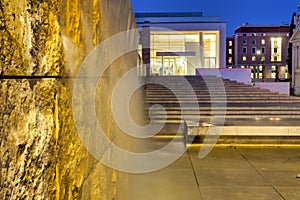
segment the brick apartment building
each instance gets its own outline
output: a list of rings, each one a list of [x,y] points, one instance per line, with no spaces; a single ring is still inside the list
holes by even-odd
[[[277,77],[281,79],[287,78],[287,64],[286,60],[288,55],[289,37],[289,25],[251,25],[245,24],[240,26],[235,29],[235,35],[232,37],[228,37],[226,41],[226,45],[227,49],[226,54],[226,58],[227,68],[252,68],[252,79],[269,80],[273,80]]]

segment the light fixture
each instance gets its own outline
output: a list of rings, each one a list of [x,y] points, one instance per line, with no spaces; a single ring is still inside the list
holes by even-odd
[[[257,50],[257,55],[260,55],[261,54],[261,50]]]

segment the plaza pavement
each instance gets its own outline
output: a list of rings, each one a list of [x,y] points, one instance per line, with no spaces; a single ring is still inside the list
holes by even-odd
[[[300,199],[300,179],[296,178],[300,171],[300,147],[295,145],[288,146],[270,147],[249,146],[244,147],[238,146],[217,146],[203,159],[198,159],[199,146],[190,147],[186,153],[179,158],[176,162],[161,170],[145,174],[126,174],[128,180],[125,193],[120,196],[120,199],[129,200],[224,200],[251,200],[283,200],[296,200]]]

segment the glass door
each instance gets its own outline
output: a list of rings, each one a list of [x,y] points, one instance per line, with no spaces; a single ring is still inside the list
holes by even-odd
[[[175,76],[173,75],[180,76],[187,75],[187,60],[185,57],[181,57],[178,56],[174,57],[164,57],[163,59],[162,68],[163,74],[161,75],[168,76]]]

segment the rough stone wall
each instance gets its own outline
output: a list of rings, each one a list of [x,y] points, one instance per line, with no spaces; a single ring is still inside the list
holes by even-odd
[[[0,100],[1,104],[0,113],[1,113],[0,128],[1,133],[0,138],[0,155],[1,159],[0,161],[1,173],[0,184],[1,188],[0,193],[0,199],[19,199],[46,198],[48,195],[48,177],[49,179],[48,169],[52,167],[53,139],[53,134],[55,131],[55,121],[53,111],[55,106],[56,90],[56,80],[51,79],[47,80],[39,80],[32,89],[28,80],[22,79],[20,80],[1,80],[0,93]]]
[[[105,166],[92,157],[82,144],[73,124],[71,101],[73,78],[83,60],[95,46],[112,35],[136,26],[130,6],[129,0],[40,0],[0,0],[0,122],[0,199],[114,199],[119,189],[120,179],[116,171]],[[131,53],[119,59],[112,64],[112,68],[107,73],[111,78],[100,83],[99,89],[108,86],[103,92],[109,92],[118,78],[131,67],[136,66],[137,54]],[[110,103],[106,100],[100,103],[99,112],[110,111]],[[106,130],[109,134],[113,134],[115,128],[107,125]],[[114,119],[110,113],[104,119],[110,121]],[[31,76],[40,76],[35,78]]]
[[[63,69],[64,58],[62,52],[62,43],[60,37],[60,27],[58,22],[60,5],[59,1],[51,0],[46,1],[28,0],[19,1],[1,0],[0,3],[0,25],[1,35],[0,42],[1,46],[0,53],[1,58],[0,60],[2,68],[1,74],[6,75],[59,75]]]

